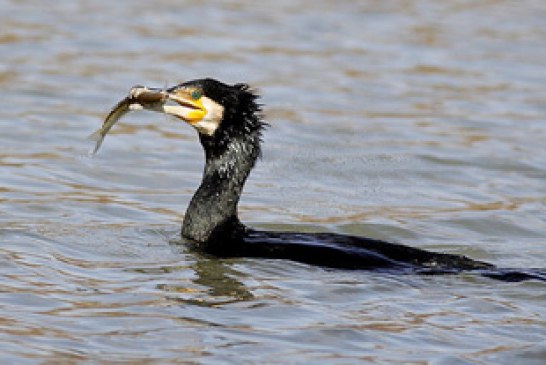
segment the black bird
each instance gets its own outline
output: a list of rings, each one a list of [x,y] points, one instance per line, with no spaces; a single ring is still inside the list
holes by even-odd
[[[192,198],[184,218],[181,235],[184,239],[200,250],[219,257],[245,257],[285,259],[331,268],[369,270],[392,273],[435,274],[446,274],[470,271],[505,281],[517,281],[529,279],[546,280],[546,269],[502,269],[488,263],[471,259],[466,256],[431,252],[401,244],[361,237],[328,233],[312,233],[274,232],[258,230],[245,226],[238,218],[237,207],[245,182],[261,153],[261,136],[267,124],[263,120],[257,94],[246,84],[227,85],[216,80],[208,78],[185,82],[166,90],[137,87],[133,88],[129,97],[120,103],[110,114],[105,123],[111,126],[124,113],[119,113],[119,107],[125,110],[146,109],[167,113],[185,121],[197,130],[205,155],[205,164],[202,182]],[[116,120],[106,123],[111,116]]]

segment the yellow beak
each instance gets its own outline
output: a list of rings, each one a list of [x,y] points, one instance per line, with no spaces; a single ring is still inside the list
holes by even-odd
[[[194,99],[189,91],[181,89],[183,90],[176,90],[170,93],[167,93],[167,99],[177,104],[175,105],[168,105],[164,104],[162,107],[162,111],[167,114],[172,115],[183,120],[192,125],[196,124],[206,116],[207,111],[202,102],[202,98]]]

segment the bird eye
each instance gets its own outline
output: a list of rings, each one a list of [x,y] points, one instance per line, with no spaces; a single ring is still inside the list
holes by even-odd
[[[198,100],[201,96],[201,92],[197,90],[195,90],[191,92],[191,96],[193,100]]]

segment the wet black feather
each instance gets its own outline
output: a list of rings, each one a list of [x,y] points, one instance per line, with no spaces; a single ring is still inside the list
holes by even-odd
[[[205,152],[205,165],[202,182],[192,199],[184,217],[182,236],[203,251],[223,257],[253,257],[286,259],[333,268],[372,270],[392,273],[435,274],[448,274],[471,270],[486,276],[507,281],[534,279],[546,281],[546,269],[500,269],[491,264],[471,259],[464,256],[431,252],[399,244],[366,238],[326,233],[306,234],[302,233],[257,231],[244,226],[238,219],[237,207],[244,184],[257,159],[262,154],[260,148],[262,133],[267,124],[263,122],[261,105],[257,103],[258,94],[246,84],[227,85],[211,78],[190,81],[177,86],[199,88],[203,94],[224,107],[223,119],[212,136],[200,134],[200,140]]]

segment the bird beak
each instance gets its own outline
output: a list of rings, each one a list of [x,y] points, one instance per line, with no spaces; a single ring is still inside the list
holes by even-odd
[[[130,103],[129,110],[147,110],[159,112],[174,116],[192,125],[194,125],[204,118],[207,112],[200,98],[194,99],[189,91],[184,89],[171,89],[169,90],[148,88],[140,86],[135,86],[130,91],[128,99]]]
[[[194,126],[202,120],[207,114],[207,110],[203,103],[203,99],[199,94],[197,98],[192,96],[192,91],[185,89],[170,89],[166,94],[168,101],[174,102],[174,105],[163,105],[163,112],[167,114],[172,115]]]

